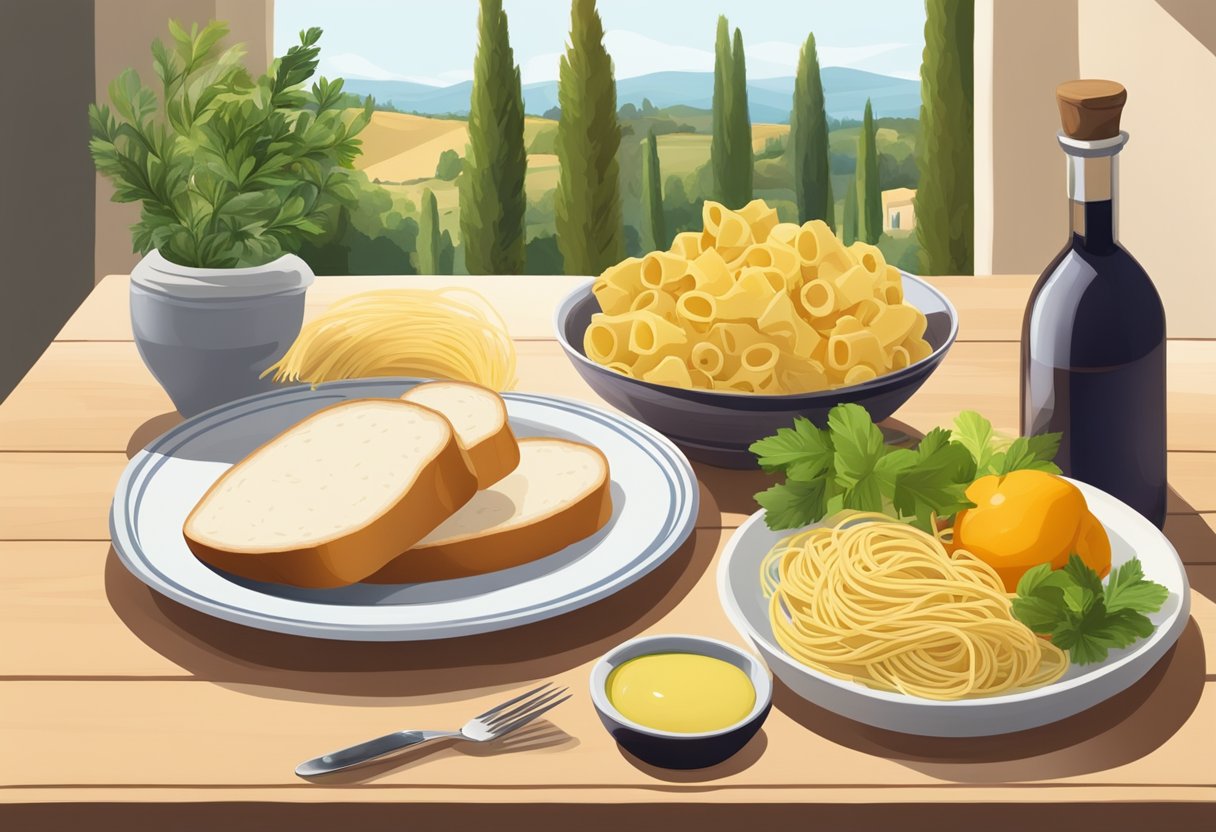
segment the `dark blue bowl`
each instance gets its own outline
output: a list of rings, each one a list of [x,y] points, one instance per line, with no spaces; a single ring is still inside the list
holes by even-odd
[[[637,638],[620,645],[600,659],[592,670],[590,678],[591,699],[603,725],[620,745],[636,757],[650,764],[669,769],[700,769],[721,763],[742,749],[759,731],[772,707],[772,680],[766,667],[760,659],[728,643],[705,637],[685,635],[659,635]],[[617,666],[633,658],[657,653],[690,653],[708,656],[728,662],[747,674],[755,690],[756,700],[751,711],[738,723],[719,730],[693,734],[677,733],[654,729],[633,722],[620,713],[610,701],[607,692],[608,677]],[[715,692],[706,690],[705,695],[712,698]]]
[[[905,368],[857,385],[824,391],[785,395],[764,395],[675,388],[624,376],[588,359],[583,350],[583,336],[593,314],[601,310],[591,291],[592,281],[582,285],[565,298],[555,313],[556,336],[578,373],[597,394],[613,406],[658,430],[678,445],[690,458],[726,468],[753,468],[757,465],[748,448],[755,440],[775,433],[778,428],[790,426],[795,416],[804,416],[822,428],[832,407],[845,402],[863,405],[876,422],[889,417],[918,390],[931,373],[938,367],[957,336],[958,314],[948,299],[929,283],[905,273],[903,279],[905,301],[921,310],[929,321],[924,338],[934,350],[929,356]]]

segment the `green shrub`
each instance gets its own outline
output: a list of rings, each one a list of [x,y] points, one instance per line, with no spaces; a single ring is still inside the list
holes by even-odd
[[[435,178],[445,181],[454,181],[463,169],[463,160],[455,150],[451,149],[445,149],[440,155],[435,174]]]
[[[219,48],[228,28],[218,21],[189,31],[170,21],[171,47],[157,40],[152,43],[153,62],[162,85],[161,96],[146,88],[132,69],[125,70],[108,86],[111,106],[90,104],[91,152],[98,170],[114,182],[116,202],[143,202],[140,220],[133,228],[133,248],[143,254],[155,248],[170,261],[187,266],[229,268],[264,264],[323,232],[329,206],[354,200],[348,170],[360,152],[358,134],[371,119],[371,101],[353,118],[346,115],[342,81],[319,78],[308,91],[302,88],[318,66],[320,28],[300,32],[300,42],[272,64],[268,73],[253,81],[242,64],[243,47]]]

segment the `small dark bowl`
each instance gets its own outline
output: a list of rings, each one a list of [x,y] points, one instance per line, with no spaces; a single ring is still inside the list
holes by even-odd
[[[710,638],[685,635],[661,635],[637,638],[624,643],[608,653],[593,667],[590,678],[591,699],[603,725],[620,745],[636,757],[650,764],[669,769],[697,769],[719,764],[741,750],[758,733],[772,707],[772,681],[767,669],[761,660],[730,644]],[[715,731],[699,733],[679,733],[652,729],[627,719],[609,701],[607,690],[608,675],[619,665],[638,656],[673,652],[698,654],[720,659],[737,667],[747,674],[755,690],[756,701],[748,715],[738,723]],[[706,691],[706,696],[714,696],[713,691]]]
[[[865,407],[875,422],[888,418],[917,391],[932,372],[938,367],[957,336],[958,316],[950,301],[935,288],[916,277],[903,274],[905,300],[925,313],[928,323],[924,338],[934,350],[929,356],[905,368],[857,385],[824,391],[785,395],[763,395],[676,388],[623,376],[589,359],[583,351],[583,336],[593,314],[601,310],[591,291],[592,281],[582,285],[565,298],[555,313],[556,336],[577,371],[592,389],[611,405],[658,430],[678,445],[690,458],[726,468],[755,468],[757,463],[748,448],[755,440],[775,433],[778,428],[790,426],[795,416],[804,416],[820,427],[825,425],[829,410],[837,404],[855,402]]]

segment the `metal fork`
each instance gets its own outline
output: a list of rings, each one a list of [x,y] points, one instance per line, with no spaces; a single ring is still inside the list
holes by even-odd
[[[295,773],[303,778],[331,773],[357,766],[392,753],[437,739],[452,738],[477,742],[489,742],[503,737],[526,725],[571,697],[566,694],[568,688],[556,688],[550,683],[541,686],[500,704],[471,719],[459,731],[399,731],[342,749],[307,761],[297,766]]]

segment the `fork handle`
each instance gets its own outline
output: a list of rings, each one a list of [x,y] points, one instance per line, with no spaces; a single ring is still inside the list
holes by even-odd
[[[357,766],[392,753],[427,742],[438,739],[460,736],[460,732],[420,731],[399,731],[351,746],[301,763],[296,769],[296,774],[305,777],[331,773]]]

